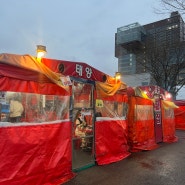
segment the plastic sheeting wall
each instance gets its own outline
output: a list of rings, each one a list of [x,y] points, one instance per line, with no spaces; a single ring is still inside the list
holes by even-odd
[[[111,163],[119,161],[129,156],[130,155],[128,143],[128,130],[126,117],[127,111],[127,95],[117,94],[116,95],[105,98],[100,100],[99,98],[97,102],[96,101],[96,112],[100,114],[96,117],[95,128],[95,149],[96,161],[98,165],[102,165]],[[97,105],[98,103],[100,106]]]
[[[59,184],[63,182],[68,179],[72,178],[73,174],[71,171],[71,124],[72,123],[68,122],[59,123],[43,124],[32,125],[28,126],[19,126],[21,125],[1,127],[0,130],[0,169],[0,184],[3,185],[42,185],[52,185]]]
[[[96,141],[95,140],[96,152],[96,160],[98,164],[98,165],[102,165],[107,164],[114,162],[119,161],[129,156],[131,154],[128,152],[127,133],[127,122],[124,120],[102,120],[104,119],[96,121],[95,133],[95,137]]]
[[[175,115],[175,119],[176,125],[175,124],[176,129],[185,130],[185,102],[184,105],[179,105],[179,108],[175,109],[174,111]]]
[[[174,109],[164,109],[162,106],[162,120],[163,136],[163,142],[167,142],[171,143],[172,142],[176,142],[178,140],[176,136],[175,135],[175,124]]]
[[[128,138],[131,152],[132,151],[133,152],[141,150],[151,150],[157,148],[155,132],[157,132],[154,122],[153,105],[153,101],[151,100],[138,97],[130,97],[129,100],[128,122]],[[162,106],[162,142],[175,142],[179,139],[175,136],[175,126],[174,109],[170,108],[166,109]]]
[[[158,146],[155,141],[154,121],[153,110],[153,102],[150,100],[138,97],[130,97],[129,100],[128,122],[128,138],[131,152],[132,151],[133,152],[141,150],[151,150],[157,148]]]

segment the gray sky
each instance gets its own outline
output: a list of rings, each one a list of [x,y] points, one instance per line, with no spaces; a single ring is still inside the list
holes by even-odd
[[[36,45],[45,45],[47,48],[47,58],[73,61],[84,62],[110,75],[114,75],[117,70],[117,60],[114,56],[115,33],[117,32],[117,28],[123,26],[133,23],[138,22],[142,25],[157,21],[169,17],[169,15],[158,15],[154,13],[154,7],[156,7],[160,4],[158,0],[0,0],[0,20],[1,24],[0,35],[0,53],[25,54],[36,55]]]

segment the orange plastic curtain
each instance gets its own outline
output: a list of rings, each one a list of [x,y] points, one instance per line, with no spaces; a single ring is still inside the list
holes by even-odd
[[[128,103],[129,101],[128,121],[128,138],[130,146],[131,151],[133,152],[141,150],[151,150],[157,148],[158,146],[155,141],[154,126],[153,106],[153,101],[146,99],[138,97],[130,97]]]
[[[179,139],[175,136],[175,124],[174,109],[166,109],[163,105],[162,107],[162,121],[163,137],[163,142],[169,142],[167,143],[175,142]]]

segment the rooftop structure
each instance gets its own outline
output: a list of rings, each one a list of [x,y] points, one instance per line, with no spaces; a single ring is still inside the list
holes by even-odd
[[[115,55],[118,59],[118,71],[123,75],[128,75],[139,74],[147,72],[147,68],[143,65],[146,61],[145,57],[148,53],[147,47],[149,46],[151,51],[153,51],[157,49],[160,50],[161,46],[164,45],[170,48],[170,51],[173,55],[173,47],[177,43],[184,43],[185,39],[185,24],[181,16],[178,12],[172,12],[169,18],[168,18],[151,23],[144,25],[140,25],[138,22],[117,28],[117,32],[115,35]],[[154,82],[150,81],[148,85]]]

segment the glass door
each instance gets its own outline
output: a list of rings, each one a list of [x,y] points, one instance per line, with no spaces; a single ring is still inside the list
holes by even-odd
[[[94,109],[93,94],[94,84],[84,83],[74,81],[73,84],[72,108],[71,110],[73,126],[72,128],[73,144],[72,143],[73,150],[72,163],[72,167],[74,171],[83,170],[81,169],[87,168],[95,164],[94,151]]]

